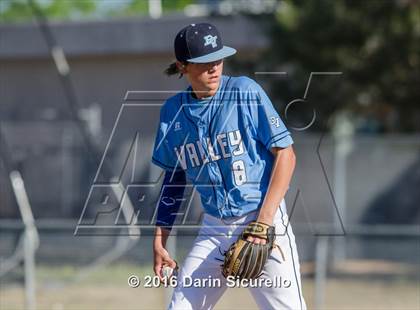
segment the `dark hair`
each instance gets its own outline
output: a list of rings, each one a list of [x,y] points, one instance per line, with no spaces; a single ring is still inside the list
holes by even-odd
[[[177,78],[182,78],[183,74],[183,73],[180,72],[176,64],[176,62],[172,62],[164,71],[164,73],[169,76],[176,75],[174,74],[179,74],[179,77]],[[189,63],[185,62],[182,62],[182,64],[186,65]]]

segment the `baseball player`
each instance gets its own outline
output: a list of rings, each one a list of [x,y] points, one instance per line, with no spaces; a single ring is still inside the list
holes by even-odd
[[[300,268],[294,235],[290,225],[284,200],[295,166],[295,156],[292,147],[293,139],[261,86],[248,77],[232,77],[223,75],[223,59],[236,53],[235,49],[223,45],[221,36],[214,25],[207,23],[189,24],[178,32],[174,43],[176,60],[165,72],[169,75],[178,74],[185,77],[191,86],[166,100],[160,111],[160,118],[151,162],[166,170],[160,197],[171,197],[172,204],[161,200],[158,205],[154,245],[154,272],[163,281],[163,270],[168,267],[176,268],[176,263],[165,249],[167,239],[179,208],[187,179],[193,184],[200,197],[204,213],[198,235],[178,274],[176,286],[168,309],[212,309],[228,287],[246,284],[259,307],[263,309],[306,309],[301,287]]]

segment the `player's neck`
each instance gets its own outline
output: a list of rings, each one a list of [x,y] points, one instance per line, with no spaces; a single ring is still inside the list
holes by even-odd
[[[201,100],[209,98],[211,98],[215,93],[213,94],[205,92],[207,93],[200,93],[199,92],[200,96],[197,96],[196,92],[194,90],[191,94],[194,99]]]
[[[192,91],[191,93],[192,97],[199,100],[209,98],[214,96],[217,92],[221,83],[220,81],[215,89],[205,90],[195,89],[197,88],[191,87]]]

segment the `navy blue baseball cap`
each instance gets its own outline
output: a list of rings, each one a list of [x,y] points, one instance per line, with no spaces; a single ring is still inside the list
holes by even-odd
[[[189,24],[177,33],[174,43],[175,53],[177,61],[185,61],[193,63],[206,63],[216,61],[232,55],[236,53],[235,49],[227,46],[223,46],[222,39],[217,29],[214,25],[207,23]]]

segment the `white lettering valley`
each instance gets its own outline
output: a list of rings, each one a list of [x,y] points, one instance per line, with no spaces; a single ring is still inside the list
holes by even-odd
[[[229,132],[217,134],[216,137],[215,145],[212,144],[210,137],[206,137],[204,140],[199,140],[175,147],[174,150],[182,169],[187,170],[187,161],[191,167],[198,167],[211,161],[211,162],[243,154],[245,150],[241,134],[239,130],[235,130]],[[217,145],[219,146],[220,152],[217,152]]]

